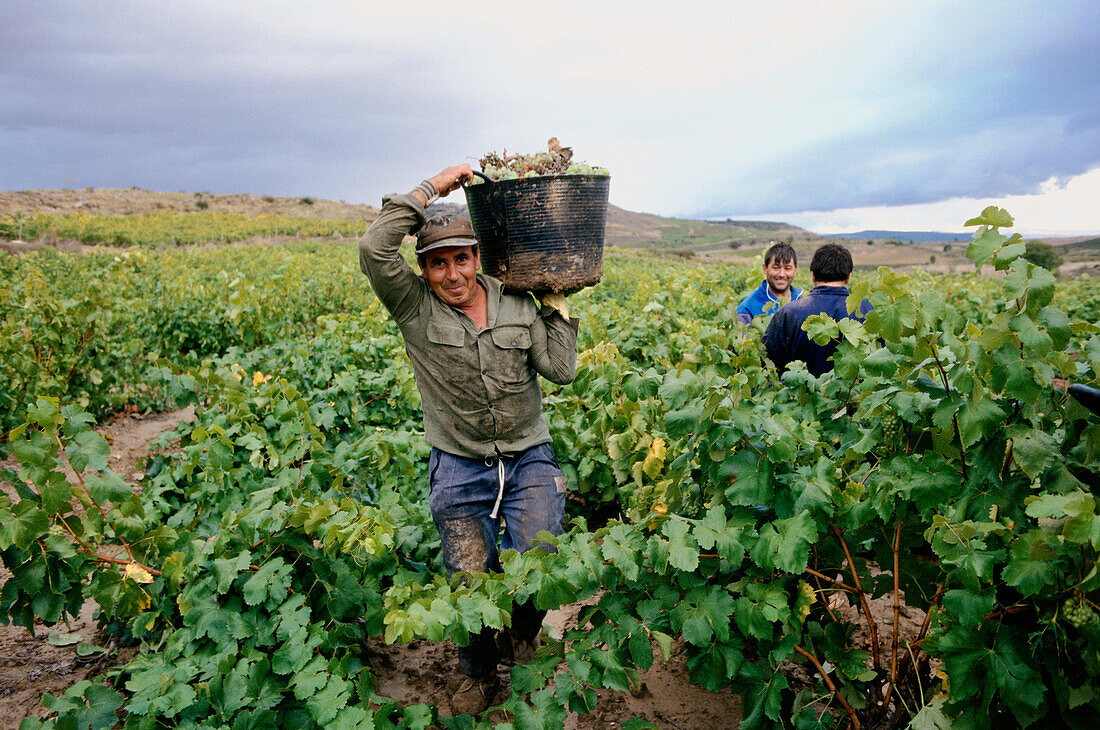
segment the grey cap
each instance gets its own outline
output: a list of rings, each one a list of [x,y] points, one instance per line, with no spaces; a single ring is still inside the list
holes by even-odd
[[[417,233],[417,241],[414,252],[419,255],[441,248],[478,245],[470,221],[463,216],[456,214],[441,214],[428,219]]]

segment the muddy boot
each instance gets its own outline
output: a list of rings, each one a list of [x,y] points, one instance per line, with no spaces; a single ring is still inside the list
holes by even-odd
[[[505,629],[498,632],[497,643],[501,664],[507,666],[529,663],[532,659],[539,645],[539,639],[537,635],[527,640],[518,637],[514,632]]]
[[[535,636],[528,640],[512,637],[512,655],[514,664],[523,664],[531,662],[539,645],[539,637]]]
[[[499,663],[497,633],[494,629],[486,629],[470,637],[468,645],[458,647],[457,650],[460,670],[465,676],[484,677],[496,673]]]
[[[528,601],[515,607],[513,613],[513,623],[510,629],[501,630],[498,635],[498,646],[502,662],[511,665],[531,662],[539,645],[539,637],[546,612],[536,610],[533,601]]]
[[[496,641],[499,660],[500,665],[507,667],[515,664],[512,643],[510,636],[510,630],[505,628],[498,631]]]
[[[443,690],[439,693],[438,708],[441,716],[453,716],[468,714],[476,718],[496,702],[500,687],[500,683],[496,673],[485,677],[470,677],[459,674],[450,678]]]

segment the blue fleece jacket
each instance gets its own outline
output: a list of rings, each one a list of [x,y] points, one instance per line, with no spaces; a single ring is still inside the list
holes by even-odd
[[[781,304],[780,300],[772,294],[765,279],[759,287],[742,300],[737,309],[737,320],[742,324],[749,324],[752,318],[764,314],[773,314]],[[799,299],[804,295],[802,290],[792,286],[790,290],[792,302]]]

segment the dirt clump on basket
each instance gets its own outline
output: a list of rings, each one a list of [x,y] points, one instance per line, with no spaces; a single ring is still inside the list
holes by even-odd
[[[534,251],[512,253],[509,259],[508,267],[500,272],[507,290],[517,292],[531,291],[541,293],[573,293],[581,288],[598,282],[602,275],[602,261],[593,262],[578,253],[564,256],[557,252]],[[522,283],[518,289],[507,282],[517,280]],[[592,283],[579,284],[580,280]]]

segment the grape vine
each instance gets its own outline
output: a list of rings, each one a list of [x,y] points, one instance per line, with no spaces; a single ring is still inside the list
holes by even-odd
[[[1025,261],[1006,212],[990,208],[974,221],[973,261],[999,269],[998,278],[907,276],[882,269],[852,283],[853,302],[869,297],[875,308],[864,324],[811,319],[808,335],[839,340],[834,373],[817,379],[796,365],[780,377],[762,355],[758,329],[734,327],[736,304],[759,280],[749,269],[642,257],[611,257],[603,284],[573,296],[583,345],[573,384],[546,387],[545,411],[570,489],[571,528],[544,548],[502,556],[503,572],[451,583],[444,575],[427,503],[426,446],[419,428],[419,397],[398,334],[351,272],[330,266],[326,295],[340,302],[299,323],[258,282],[283,276],[278,295],[313,303],[310,280],[288,282],[292,262],[275,253],[210,260],[180,291],[203,296],[201,309],[248,324],[209,328],[209,343],[174,362],[166,345],[144,378],[167,397],[196,405],[196,419],[163,436],[136,490],[110,470],[90,413],[61,385],[46,385],[6,412],[22,417],[7,442],[20,467],[3,475],[14,496],[0,493],[0,558],[13,575],[0,595],[3,617],[26,627],[74,614],[87,597],[97,601],[104,630],[139,647],[138,655],[99,684],[83,683],[44,701],[52,716],[24,722],[25,729],[120,721],[126,728],[251,726],[340,727],[557,728],[567,712],[591,712],[604,692],[637,690],[640,673],[682,650],[695,683],[741,694],[745,728],[936,727],[1094,726],[1100,718],[1100,514],[1096,506],[1100,421],[1052,384],[1055,378],[1095,384],[1100,370],[1100,329],[1057,306],[1073,288]],[[483,626],[507,626],[514,606],[530,598],[542,609],[584,602],[577,624],[546,640],[531,662],[511,668],[509,693],[491,716],[448,718],[428,704],[406,707],[382,695],[361,651],[366,640],[464,642]],[[127,310],[124,290],[165,275],[180,260],[152,258],[114,261],[32,260],[41,271],[108,271],[126,284],[88,291],[96,305],[26,284],[18,291],[56,325],[58,308],[81,307],[105,363],[133,350],[116,332],[157,333],[163,343],[196,332],[186,315],[167,322]],[[27,334],[1,363],[33,375],[34,351],[50,346],[77,376],[87,361],[79,339],[43,342]],[[240,294],[221,300],[203,291],[226,268],[241,272]],[[902,605],[926,614],[915,636],[900,632]],[[180,308],[185,296],[154,294]],[[68,483],[66,463],[83,482]],[[299,258],[324,253],[296,247]]]

